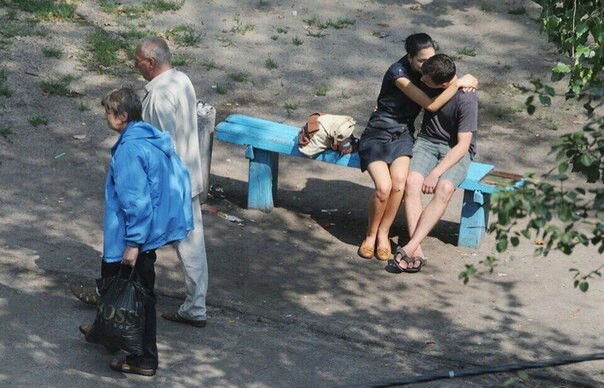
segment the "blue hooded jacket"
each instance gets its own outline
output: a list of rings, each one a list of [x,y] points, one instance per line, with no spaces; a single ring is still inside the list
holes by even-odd
[[[104,250],[103,257],[106,262],[120,262],[126,246],[139,247],[141,252],[158,248],[169,243],[184,239],[189,231],[194,229],[192,210],[190,178],[185,165],[175,152],[169,132],[162,132],[143,121],[129,123],[111,150],[112,157],[105,187],[104,240]]]

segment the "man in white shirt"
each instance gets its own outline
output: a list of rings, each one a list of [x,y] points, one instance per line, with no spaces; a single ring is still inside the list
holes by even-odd
[[[190,174],[195,229],[191,231],[186,239],[173,245],[183,265],[185,276],[185,287],[186,299],[177,311],[168,312],[161,315],[164,319],[176,322],[189,324],[195,327],[204,327],[206,323],[206,294],[208,286],[208,271],[199,194],[202,190],[202,172],[198,135],[196,108],[196,95],[190,79],[183,73],[173,68],[171,64],[171,53],[165,40],[158,37],[147,37],[137,46],[135,56],[135,66],[144,79],[148,81],[144,88],[143,105],[143,120],[163,131],[169,131],[175,145],[176,152],[184,162]]]

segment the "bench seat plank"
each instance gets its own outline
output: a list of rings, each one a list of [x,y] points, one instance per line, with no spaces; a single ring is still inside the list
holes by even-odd
[[[247,146],[245,154],[249,160],[248,193],[248,207],[270,212],[274,206],[273,201],[277,194],[278,170],[278,158],[279,154],[309,158],[298,151],[298,127],[239,114],[232,114],[224,121],[217,125],[215,135],[218,140]],[[497,187],[479,182],[495,167],[493,165],[475,162],[471,162],[467,178],[458,187],[465,190],[460,219],[458,246],[477,248],[486,232],[490,207],[490,195],[498,191]],[[311,159],[319,161],[355,168],[360,168],[360,159],[357,152],[348,155],[340,156],[336,151],[326,150]]]

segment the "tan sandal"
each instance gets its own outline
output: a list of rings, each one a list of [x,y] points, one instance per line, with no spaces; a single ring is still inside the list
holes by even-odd
[[[110,369],[120,372],[125,373],[135,374],[145,376],[154,376],[156,373],[156,369],[150,368],[144,368],[129,364],[126,360],[115,359],[110,362]]]

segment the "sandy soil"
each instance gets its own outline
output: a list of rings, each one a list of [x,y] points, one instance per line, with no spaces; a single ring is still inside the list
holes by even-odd
[[[560,134],[579,129],[584,119],[578,104],[560,100],[530,116],[524,111],[522,86],[529,87],[531,77],[543,78],[561,57],[538,31],[539,7],[529,1],[391,1],[243,1],[187,0],[181,10],[135,18],[103,12],[98,1],[82,0],[78,7],[78,22],[46,21],[37,26],[42,35],[15,36],[0,51],[12,96],[0,98],[0,203],[0,311],[6,331],[19,324],[20,309],[14,306],[15,295],[50,294],[62,301],[69,298],[66,284],[76,279],[90,280],[97,276],[102,240],[103,187],[110,148],[117,137],[106,128],[99,99],[110,90],[124,84],[145,85],[127,60],[101,72],[82,63],[87,34],[99,29],[115,34],[133,29],[163,33],[178,25],[188,25],[204,37],[196,48],[171,44],[174,53],[191,57],[191,63],[178,67],[192,78],[198,97],[216,106],[219,122],[233,111],[299,126],[310,112],[319,111],[352,115],[362,127],[373,109],[385,69],[403,55],[403,39],[411,33],[425,31],[438,41],[441,51],[455,56],[460,73],[472,73],[480,79],[478,160],[508,172],[546,171],[554,165],[548,147]],[[325,356],[342,341],[356,348],[341,356],[341,364],[292,385],[325,386],[386,378],[389,368],[376,370],[376,375],[347,370],[346,362],[367,357],[381,364],[391,352],[397,353],[395,364],[404,364],[408,358],[430,356],[432,361],[402,370],[409,373],[428,372],[430,368],[463,367],[595,352],[602,333],[602,287],[597,282],[586,296],[573,290],[568,268],[592,269],[600,258],[587,251],[572,259],[556,253],[546,259],[532,259],[533,244],[527,242],[505,254],[494,274],[485,274],[464,287],[456,278],[466,263],[475,263],[495,250],[490,236],[477,251],[455,247],[461,193],[456,193],[449,210],[425,243],[431,265],[417,277],[395,277],[383,271],[381,263],[360,261],[354,254],[366,227],[366,206],[373,187],[367,173],[294,158],[281,158],[278,206],[270,215],[246,209],[247,164],[241,147],[215,142],[211,174],[214,190],[204,209],[211,282],[208,302],[214,319],[227,331],[233,315],[248,317],[249,331],[261,330],[268,320],[272,337],[317,335],[302,347],[310,352],[316,344],[333,341]],[[255,380],[245,370],[235,377],[216,378],[219,365],[192,371],[191,380],[165,380],[167,384],[205,383],[226,386],[256,382],[258,386],[281,386],[288,381],[275,371]],[[601,364],[589,363],[533,374],[533,378],[557,378],[561,385],[604,383]],[[181,296],[181,272],[174,254],[166,250],[158,264],[159,289],[164,296]],[[47,95],[41,91],[40,82],[72,74],[74,97]],[[307,27],[313,17],[322,21],[344,19],[355,23],[340,29]],[[392,232],[393,243],[406,234],[403,217],[398,217]],[[182,361],[176,350],[160,340],[160,346],[174,365]],[[241,226],[217,217],[216,210],[243,218]],[[42,48],[60,48],[64,55],[58,59],[44,57]],[[22,359],[41,363],[33,351],[23,352]],[[9,21],[9,8],[0,6],[0,21]],[[247,359],[226,350],[215,357]],[[0,381],[13,378],[17,372],[0,371]],[[38,116],[49,122],[35,127],[29,121]],[[463,48],[475,50],[476,56],[459,55]],[[501,384],[505,377],[475,383]],[[518,15],[507,12],[522,6],[527,13]],[[287,359],[272,360],[288,371]],[[16,20],[25,20],[30,15],[17,11]],[[95,378],[73,372],[91,384]],[[193,354],[199,363],[204,363],[204,354]],[[267,68],[269,58],[277,67]],[[0,353],[9,351],[3,342]],[[26,344],[31,338],[16,338]],[[326,363],[317,355],[316,364]]]

